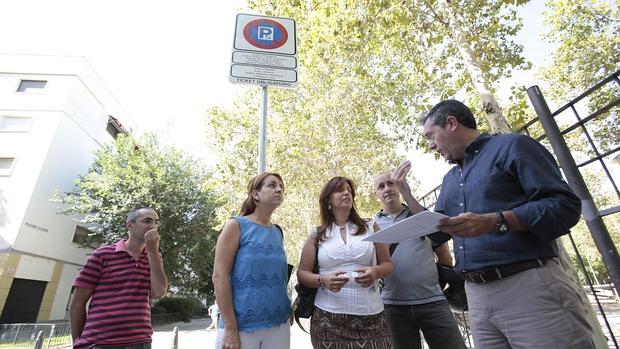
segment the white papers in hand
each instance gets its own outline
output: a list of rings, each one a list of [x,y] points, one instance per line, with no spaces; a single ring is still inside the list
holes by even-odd
[[[447,215],[429,211],[423,211],[396,223],[371,235],[362,241],[366,241],[384,243],[394,243],[416,237],[421,237],[438,231],[437,227],[441,219],[449,217]]]

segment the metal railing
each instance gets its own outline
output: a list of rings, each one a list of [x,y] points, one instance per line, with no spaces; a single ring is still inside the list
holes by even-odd
[[[71,330],[69,322],[60,322],[58,323],[24,323],[0,324],[0,347],[4,348],[27,349],[37,348],[38,349],[51,349],[72,348]],[[153,326],[169,323],[183,321],[182,313],[165,313],[152,315],[151,320]]]
[[[63,323],[27,323],[5,324],[0,325],[0,346],[10,348],[25,348],[29,349],[34,348],[37,343],[37,335],[41,337],[40,344],[42,349],[49,349],[70,348],[72,345],[70,325],[67,321]]]
[[[538,117],[527,123],[520,129],[529,135],[533,125],[538,121],[544,129],[544,134],[540,135],[536,140],[548,140],[571,187],[582,201],[582,215],[606,266],[610,277],[617,291],[620,290],[620,257],[603,220],[604,216],[620,212],[620,205],[613,205],[614,201],[619,203],[620,197],[620,192],[617,184],[610,172],[607,162],[611,160],[616,153],[620,152],[620,139],[616,139],[617,135],[612,131],[617,127],[618,107],[620,103],[620,70],[619,70],[558,109],[552,113],[549,109],[543,95],[538,86],[533,86],[526,90]],[[598,163],[608,182],[615,193],[615,200],[609,200],[612,204],[603,210],[599,210],[582,172],[583,168],[593,163]],[[564,111],[571,111],[576,121],[568,124],[562,131],[556,119],[561,115],[568,116]],[[573,142],[578,144],[578,139],[585,139],[587,146],[583,149],[570,150],[567,144],[567,138],[572,138]],[[601,127],[612,128],[603,139],[597,139],[596,133]],[[575,158],[584,159],[578,164]],[[585,110],[580,114],[579,109]],[[581,117],[584,112],[587,116]],[[586,104],[584,108],[580,103]],[[602,118],[608,116],[607,120]]]

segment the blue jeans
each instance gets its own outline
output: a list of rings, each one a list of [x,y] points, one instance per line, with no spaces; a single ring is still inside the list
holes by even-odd
[[[448,302],[443,300],[425,304],[413,305],[397,305],[385,304],[384,315],[387,320],[393,349],[422,349],[420,330],[421,330],[427,343],[431,349],[458,349],[466,347],[454,317],[449,307]]]

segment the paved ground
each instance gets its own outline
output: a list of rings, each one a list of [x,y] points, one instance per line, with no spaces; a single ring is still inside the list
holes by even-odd
[[[210,318],[205,318],[201,319],[195,319],[190,323],[182,323],[182,322],[159,326],[154,329],[153,342],[152,349],[172,349],[173,331],[174,327],[179,327],[178,346],[179,349],[209,349],[214,348],[216,335],[216,331],[212,330],[208,331],[206,329],[211,322]],[[603,308],[617,341],[620,341],[620,308],[620,304],[613,301],[604,301]],[[305,333],[295,324],[291,329],[291,349],[312,349],[310,341],[309,335]],[[610,347],[614,347],[603,319],[601,316],[595,303],[593,307],[599,316],[599,321],[602,325],[605,333],[609,339]],[[310,328],[306,322],[302,323],[306,329]]]
[[[203,318],[201,319],[195,319],[190,323],[184,323],[180,322],[156,327],[154,331],[152,349],[170,349],[172,344],[173,336],[173,330],[176,325],[179,329],[178,346],[179,349],[209,349],[214,348],[216,335],[216,331],[212,330],[207,331],[206,329],[211,322],[210,318]],[[305,333],[295,324],[291,329],[291,349],[312,349],[309,335]],[[305,329],[309,328],[308,324],[304,324]]]
[[[605,313],[606,318],[611,328],[616,340],[620,346],[620,305],[614,301],[609,301],[602,300],[601,304]],[[608,343],[610,343],[610,348],[615,348],[611,337],[610,336],[609,331],[596,303],[593,304],[594,311],[595,310],[604,333],[608,340]]]

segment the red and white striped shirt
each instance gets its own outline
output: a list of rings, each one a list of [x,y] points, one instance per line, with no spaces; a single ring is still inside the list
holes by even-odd
[[[152,331],[150,306],[151,290],[150,270],[147,253],[145,248],[137,261],[126,251],[124,239],[113,245],[109,245],[98,248],[90,256],[74,282],[74,286],[93,289],[85,325],[80,337],[74,342],[74,348],[89,348],[94,345],[120,345],[147,342],[151,342]]]

